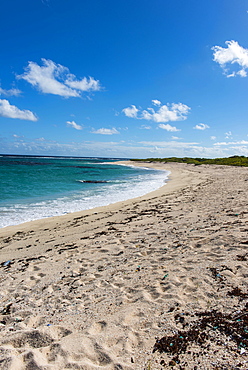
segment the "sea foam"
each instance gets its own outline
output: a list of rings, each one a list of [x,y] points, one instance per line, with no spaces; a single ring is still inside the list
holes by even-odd
[[[49,217],[58,216],[65,214],[94,208],[111,204],[119,201],[123,201],[141,196],[153,191],[164,185],[169,175],[169,171],[158,171],[145,168],[141,171],[139,167],[138,175],[117,179],[104,181],[102,184],[100,179],[98,183],[89,184],[82,183],[82,188],[75,191],[70,191],[64,195],[45,197],[38,199],[29,199],[17,200],[14,202],[7,202],[1,203],[0,212],[0,227],[5,227],[11,225],[16,225],[25,222]]]

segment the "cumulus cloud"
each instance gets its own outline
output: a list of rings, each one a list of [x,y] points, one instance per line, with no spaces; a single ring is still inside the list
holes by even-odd
[[[167,131],[172,132],[180,131],[182,130],[175,128],[177,127],[174,127],[169,124],[159,124],[158,127]]]
[[[159,123],[163,123],[171,121],[178,121],[186,119],[190,109],[187,105],[180,103],[176,104],[174,103],[165,105],[161,105],[162,103],[156,100],[152,100],[153,104],[156,102],[157,111],[153,108],[148,108],[144,110],[139,110],[135,105],[131,105],[131,107],[125,108],[122,110],[126,116],[132,118],[150,120]],[[157,104],[160,103],[160,105]]]
[[[246,77],[247,75],[246,69],[248,68],[248,50],[239,45],[237,41],[231,40],[233,41],[226,41],[227,49],[219,46],[215,46],[211,49],[215,52],[213,54],[214,58],[213,60],[219,64],[223,70],[227,77],[233,77],[235,76]],[[236,64],[241,67],[238,71],[234,71],[227,67],[227,63],[232,65]]]
[[[131,105],[131,107],[124,108],[123,110],[122,110],[127,117],[133,118],[137,118],[137,115],[139,111],[139,109],[137,109],[135,105]]]
[[[162,103],[158,100],[154,99],[156,100],[152,100],[153,105],[158,106],[160,106]]]
[[[100,90],[100,86],[99,81],[95,80],[94,78],[90,77],[87,79],[85,76],[84,78],[80,80],[76,80],[76,76],[70,74],[65,82],[66,84],[67,85],[74,89],[80,90],[83,91],[98,91]]]
[[[157,111],[153,111],[155,110],[151,108],[142,111],[142,118],[156,122],[163,122],[174,121],[185,120],[188,113],[190,109],[188,106],[181,103],[176,104],[174,103],[170,105],[172,106],[164,105],[160,106],[160,107]]]
[[[109,129],[105,128],[101,128],[97,130],[92,130],[92,133],[97,134],[108,135],[119,134],[119,130],[118,132],[115,128]]]
[[[77,124],[76,122],[72,121],[67,121],[66,123],[68,124],[66,125],[72,127],[77,130],[81,130],[84,128],[82,126]]]
[[[200,130],[204,130],[208,128],[211,128],[206,124],[201,123],[192,128]]]
[[[31,111],[27,110],[21,110],[15,106],[14,105],[10,105],[9,101],[5,99],[0,99],[0,116],[10,118],[25,120],[33,121],[37,121],[38,119]]]
[[[29,62],[26,68],[24,74],[17,76],[18,79],[24,79],[43,93],[52,94],[62,96],[66,98],[71,97],[80,97],[82,92],[98,91],[101,89],[100,82],[91,77],[87,79],[85,76],[82,80],[77,80],[75,75],[71,74],[68,68],[61,65],[57,64],[50,60],[42,59],[43,66],[39,66],[36,62]]]
[[[7,90],[4,89],[0,87],[0,95],[11,96],[17,96],[21,94],[21,91],[18,89],[14,88]]]

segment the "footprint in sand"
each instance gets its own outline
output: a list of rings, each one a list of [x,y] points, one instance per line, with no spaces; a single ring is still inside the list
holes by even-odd
[[[104,321],[100,321],[98,322],[94,322],[91,326],[88,331],[88,333],[92,335],[96,335],[103,332],[107,327],[107,323]]]

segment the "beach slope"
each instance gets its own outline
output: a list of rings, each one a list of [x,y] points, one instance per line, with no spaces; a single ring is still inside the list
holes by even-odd
[[[136,163],[142,165],[171,171],[169,182],[159,189],[142,197],[91,210],[46,219],[0,229],[0,279],[1,283],[0,302],[0,369],[22,370],[73,369],[112,369],[158,370],[162,368],[185,369],[247,369],[248,327],[247,301],[248,217],[247,197],[248,187],[248,168],[209,165],[199,166],[172,163],[166,164]]]

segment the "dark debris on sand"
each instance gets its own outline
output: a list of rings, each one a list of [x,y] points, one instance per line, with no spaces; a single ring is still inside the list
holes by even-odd
[[[167,335],[156,341],[153,349],[153,353],[157,351],[161,353],[167,353],[169,356],[169,362],[166,364],[164,360],[160,361],[163,366],[168,365],[173,367],[177,365],[179,369],[188,369],[187,362],[183,358],[185,354],[191,355],[192,358],[197,357],[201,357],[207,354],[210,347],[214,344],[218,350],[223,347],[224,351],[228,349],[228,351],[235,349],[237,353],[245,353],[248,348],[248,301],[242,309],[228,314],[215,310],[200,312],[196,312],[190,315],[195,317],[194,321],[186,323],[186,315],[180,314],[176,314],[174,318],[176,322],[181,324],[183,329],[178,331],[172,335]],[[228,295],[238,296],[242,299],[247,298],[247,294],[243,293],[239,288],[234,288]],[[241,363],[233,367],[213,366],[208,368],[215,369],[245,369]],[[202,367],[195,367],[201,370]]]

